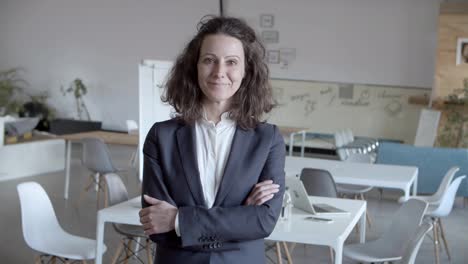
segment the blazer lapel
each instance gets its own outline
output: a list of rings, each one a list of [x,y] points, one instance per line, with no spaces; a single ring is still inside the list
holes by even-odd
[[[196,140],[195,129],[193,125],[185,125],[180,128],[176,133],[177,140],[181,163],[183,168],[186,180],[193,197],[197,205],[206,206],[204,200],[203,190],[201,185],[199,171],[197,163],[196,145]]]
[[[243,169],[242,164],[242,157],[246,157],[248,149],[244,146],[249,146],[253,131],[251,129],[247,130],[244,130],[239,127],[237,127],[233,140],[228,160],[227,161],[221,183],[216,196],[215,200],[214,205],[220,205],[227,195],[231,189],[233,185],[241,183],[243,174],[241,173]]]

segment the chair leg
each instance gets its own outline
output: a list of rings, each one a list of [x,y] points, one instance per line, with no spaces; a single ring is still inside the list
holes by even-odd
[[[434,238],[433,239],[434,243],[434,247],[435,259],[436,264],[438,264],[440,263],[439,258],[439,246],[438,229],[437,221],[434,219],[432,220],[433,224],[433,234]]]
[[[451,258],[448,245],[445,235],[444,229],[440,218],[438,220],[438,226],[440,230],[441,236],[444,243],[445,249],[449,260],[451,260]]]
[[[285,252],[287,260],[289,264],[293,264],[293,262],[289,251],[288,246],[286,242],[282,242]]]
[[[290,254],[292,254],[295,248],[296,244],[297,243],[288,243],[291,245],[289,249]]]
[[[41,264],[42,260],[41,262],[41,257],[42,256],[38,255],[34,257],[34,263],[37,264]]]
[[[378,188],[379,194],[379,200],[382,200],[383,196],[383,188]]]
[[[84,198],[85,195],[89,190],[93,184],[94,182],[93,175],[90,175],[86,184],[86,187],[81,191],[80,196],[77,202],[76,206],[78,207],[81,202]]]
[[[128,261],[131,256],[132,256],[130,252],[131,250],[133,240],[132,239],[128,239],[127,245],[125,250],[126,254],[126,258],[124,262],[126,264],[128,264]]]
[[[280,244],[279,242],[276,242],[276,251],[278,262],[278,264],[282,264],[282,258]]]
[[[123,249],[124,245],[124,241],[121,241],[119,244],[119,245],[112,259],[112,260],[111,264],[115,264],[117,261]]]
[[[333,264],[334,262],[334,252],[332,248],[333,247],[329,247],[330,260],[331,261],[329,262]]]
[[[107,183],[105,179],[104,175],[101,176],[102,180],[101,178],[102,187],[99,187],[103,189],[104,195],[104,208],[107,208],[108,206],[108,192]]]
[[[51,261],[52,264],[56,264],[56,257],[54,256],[52,256]]]
[[[151,241],[148,239],[146,239],[146,242],[145,247],[147,256],[148,264],[153,264],[153,258],[151,248]]]
[[[367,209],[366,212],[366,219],[368,227],[370,228],[372,224],[371,221],[370,215],[369,214]],[[364,194],[362,192],[360,195],[361,200],[365,200]]]

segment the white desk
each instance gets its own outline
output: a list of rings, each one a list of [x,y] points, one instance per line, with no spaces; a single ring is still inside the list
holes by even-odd
[[[97,224],[96,239],[97,243],[96,250],[96,255],[95,264],[101,264],[102,262],[103,247],[104,237],[105,223],[108,222],[136,225],[141,225],[139,218],[139,211],[141,208],[141,197],[139,196],[128,201],[109,207],[99,210],[97,216]]]
[[[375,164],[358,163],[321,159],[294,157],[287,156],[286,159],[285,169],[286,175],[299,175],[303,168],[315,168],[329,171],[332,175],[336,183],[361,185],[378,187],[399,189],[404,191],[405,202],[410,196],[411,185],[413,195],[417,195],[417,184],[418,168],[416,167],[391,165]]]
[[[350,215],[333,217],[334,221],[331,223],[321,223],[308,220],[304,220],[306,213],[299,210],[293,210],[292,222],[279,222],[272,233],[267,239],[279,241],[294,242],[321,245],[327,245],[333,247],[336,253],[335,262],[337,264],[341,263],[343,246],[344,242],[360,218],[360,241],[364,243],[365,237],[366,218],[365,217],[366,205],[365,201],[316,197],[311,197],[312,201],[326,203],[350,212]],[[102,260],[105,223],[110,222],[137,225],[141,225],[139,219],[138,213],[141,208],[141,197],[136,197],[130,200],[98,211],[96,239],[97,243],[95,264],[101,264]]]
[[[293,209],[292,220],[283,222],[279,220],[271,235],[265,239],[270,240],[329,246],[333,248],[335,252],[335,264],[342,264],[343,244],[359,220],[360,234],[360,242],[365,243],[366,221],[365,213],[366,211],[366,202],[361,200],[354,200],[333,198],[317,197],[311,196],[310,200],[316,203],[325,203],[350,212],[350,215],[336,216],[332,217],[324,216],[324,218],[332,218],[333,222],[329,223],[306,220],[305,218],[311,215],[301,210]]]

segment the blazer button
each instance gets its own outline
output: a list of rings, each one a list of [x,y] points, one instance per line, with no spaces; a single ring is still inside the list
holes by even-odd
[[[216,244],[216,248],[220,248],[221,247],[221,243],[217,242]]]

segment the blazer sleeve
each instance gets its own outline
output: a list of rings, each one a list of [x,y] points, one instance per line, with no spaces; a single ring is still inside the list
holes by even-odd
[[[165,201],[175,206],[177,206],[171,196],[170,196],[162,176],[162,171],[159,162],[158,150],[155,148],[159,145],[156,141],[157,125],[154,125],[146,138],[143,148],[144,163],[143,168],[142,198],[141,196],[142,207],[144,208],[149,206],[144,199],[143,195],[146,194],[157,199]],[[170,245],[176,245],[180,244],[180,238],[178,238],[174,230],[166,233],[156,234],[150,236],[151,240],[155,242]]]
[[[241,205],[232,207],[214,207],[210,208],[189,206],[190,207],[179,207],[179,224],[182,246],[184,247],[200,245],[209,241],[218,243],[225,242],[237,242],[260,239],[268,236],[273,230],[276,224],[282,205],[284,190],[284,182],[285,148],[284,141],[276,126],[273,126],[273,133],[270,149],[259,179],[262,181],[270,179],[275,183],[280,185],[280,191],[273,198],[262,205],[258,206],[245,206]]]

